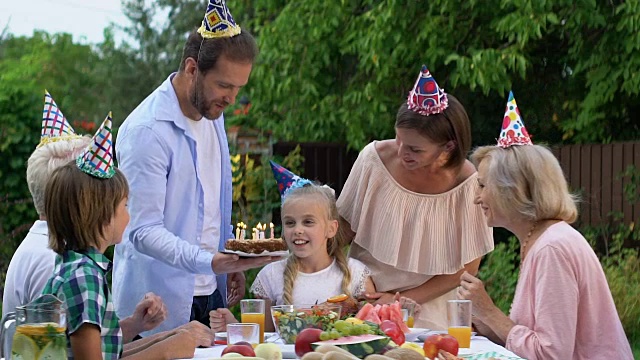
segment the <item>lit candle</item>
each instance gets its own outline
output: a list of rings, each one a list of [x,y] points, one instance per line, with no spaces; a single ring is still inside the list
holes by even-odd
[[[241,224],[240,238],[241,240],[245,240],[246,232],[246,223],[245,225],[242,221]]]
[[[257,226],[258,232],[258,239],[264,239],[264,227],[260,222]]]
[[[236,228],[236,232],[235,236],[236,240],[239,240],[240,238],[240,230],[241,224],[239,223],[237,223]]]
[[[257,240],[258,234],[258,230],[254,227],[252,230],[252,238],[253,240]]]
[[[271,221],[270,226],[270,239],[274,239],[274,225]]]

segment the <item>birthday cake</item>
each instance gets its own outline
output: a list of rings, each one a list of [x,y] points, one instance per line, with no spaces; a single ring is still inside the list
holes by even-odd
[[[265,232],[267,229],[267,224],[258,223],[258,225],[252,229],[251,238],[245,239],[247,226],[244,222],[236,223],[236,232],[235,237],[226,241],[225,248],[226,250],[251,254],[261,254],[265,252],[270,252],[287,251],[288,249],[286,243],[283,239],[274,237],[274,227],[273,223],[269,223],[270,233],[270,237],[266,239]]]
[[[233,251],[237,251],[254,254],[260,254],[264,252],[269,252],[284,251],[288,250],[286,243],[282,238],[272,238],[270,239],[247,239],[243,240],[235,239],[231,239],[226,242],[225,249]]]

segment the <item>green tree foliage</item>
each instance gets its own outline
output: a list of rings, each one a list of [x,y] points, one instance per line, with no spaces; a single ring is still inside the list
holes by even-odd
[[[517,1],[405,1],[349,0],[289,2],[264,0],[251,2],[251,8],[242,9],[253,16],[242,25],[249,28],[260,38],[261,60],[253,74],[250,86],[253,101],[252,118],[258,126],[272,129],[277,137],[288,140],[347,140],[355,149],[372,139],[393,136],[392,122],[396,111],[414,82],[421,64],[427,64],[441,85],[465,103],[472,119],[476,143],[490,143],[499,129],[508,90],[513,89],[531,132],[540,140],[551,142],[595,142],[638,138],[639,133],[637,109],[640,80],[640,57],[635,55],[640,45],[640,11],[638,2],[521,0]],[[229,2],[237,15],[244,2]]]
[[[43,105],[44,89],[48,89],[67,117],[71,120],[93,119],[94,115],[92,108],[99,99],[91,69],[96,57],[90,46],[74,44],[69,34],[50,35],[43,33],[36,33],[31,38],[7,36],[0,40],[0,153],[0,200],[0,242],[9,246],[2,247],[3,259],[8,259],[17,245],[22,239],[32,223],[37,218],[26,183],[26,161],[39,142]]]

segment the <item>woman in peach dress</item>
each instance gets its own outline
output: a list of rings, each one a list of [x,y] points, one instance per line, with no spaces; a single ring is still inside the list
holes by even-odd
[[[395,124],[396,140],[374,141],[361,151],[337,202],[338,209],[343,221],[340,227],[347,237],[352,239],[350,255],[369,267],[378,293],[372,295],[380,303],[390,302],[396,292],[421,304],[421,315],[415,319],[415,326],[441,330],[447,329],[446,300],[455,299],[462,272],[477,273],[482,256],[493,250],[492,229],[488,227],[482,211],[472,203],[478,185],[476,169],[466,158],[471,146],[470,124],[465,110],[458,100],[441,90],[424,65],[406,104],[400,107]]]

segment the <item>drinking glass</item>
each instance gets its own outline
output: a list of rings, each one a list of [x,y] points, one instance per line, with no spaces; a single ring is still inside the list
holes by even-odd
[[[265,301],[261,299],[244,299],[240,301],[241,313],[241,323],[252,323],[259,324],[259,342],[262,343],[264,342],[265,316]]]
[[[235,344],[242,341],[246,342],[250,344],[255,348],[258,344],[260,339],[260,328],[259,324],[251,323],[232,323],[227,325],[227,344],[230,345]]]
[[[471,300],[449,300],[447,305],[448,325],[448,334],[453,336],[458,340],[460,348],[469,348],[471,339],[472,311],[472,304]]]

